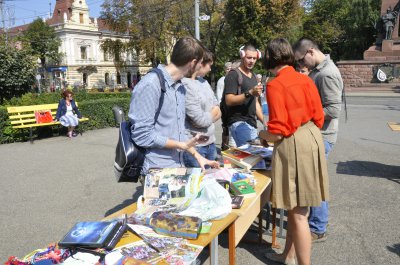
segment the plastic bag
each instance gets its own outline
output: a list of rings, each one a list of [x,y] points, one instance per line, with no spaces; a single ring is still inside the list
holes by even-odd
[[[201,184],[201,190],[198,197],[192,201],[187,209],[178,214],[182,215],[198,217],[204,221],[218,219],[222,219],[232,211],[231,198],[228,191],[218,184],[215,179],[203,179],[203,182]]]

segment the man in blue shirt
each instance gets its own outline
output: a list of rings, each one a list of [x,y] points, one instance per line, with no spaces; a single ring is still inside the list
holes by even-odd
[[[204,165],[209,165],[213,167],[218,167],[218,162],[208,160],[201,156],[196,150],[194,146],[199,143],[199,135],[188,140],[185,130],[185,97],[186,91],[181,82],[182,77],[189,77],[196,71],[200,69],[203,56],[203,45],[195,39],[190,37],[186,37],[178,40],[173,49],[170,64],[158,66],[164,77],[166,90],[160,111],[156,121],[155,118],[159,107],[161,92],[160,82],[157,74],[153,73],[145,75],[137,85],[132,93],[130,108],[128,116],[132,126],[132,139],[139,146],[146,148],[145,158],[142,173],[146,175],[149,168],[165,168],[184,167],[183,152],[186,151],[193,155],[204,170]]]

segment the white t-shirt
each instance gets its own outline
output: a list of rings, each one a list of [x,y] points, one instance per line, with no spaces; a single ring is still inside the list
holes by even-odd
[[[223,94],[224,88],[225,83],[224,85],[225,76],[224,76],[220,78],[217,83],[216,93],[216,97],[219,103],[220,102],[221,102]]]

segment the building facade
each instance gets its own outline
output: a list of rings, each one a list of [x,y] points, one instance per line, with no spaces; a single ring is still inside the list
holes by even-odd
[[[42,83],[45,87],[56,90],[71,86],[85,87],[87,89],[103,89],[126,88],[132,88],[140,77],[140,70],[143,74],[150,68],[146,66],[139,68],[138,61],[135,54],[121,54],[120,56],[124,62],[124,67],[117,67],[111,55],[104,53],[101,47],[102,42],[107,39],[118,40],[125,42],[129,42],[129,36],[115,33],[109,30],[106,26],[103,20],[89,17],[89,8],[85,0],[56,0],[54,11],[51,18],[47,19],[46,23],[54,28],[57,35],[62,42],[59,51],[64,54],[63,58],[60,64],[56,64],[50,61],[47,61],[45,69],[41,69]],[[26,29],[27,25],[19,26],[19,31]]]

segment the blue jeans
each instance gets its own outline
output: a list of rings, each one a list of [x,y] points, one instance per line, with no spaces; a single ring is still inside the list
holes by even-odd
[[[258,133],[257,129],[250,125],[246,122],[242,121],[240,121],[233,123],[229,128],[230,134],[236,142],[236,146],[239,147],[248,143],[248,141],[254,140],[258,137]]]
[[[322,234],[326,232],[326,228],[328,223],[329,210],[329,206],[327,201],[322,201],[320,207],[310,207],[310,212],[308,220],[309,220],[309,225],[311,232],[313,232],[317,234]],[[324,139],[325,151],[325,155],[327,159],[329,157],[328,156],[333,147],[333,144],[328,142]]]
[[[200,146],[196,147],[197,152],[207,159],[212,161],[216,159],[216,147],[214,143],[204,146]],[[197,161],[192,155],[187,152],[184,152],[183,156],[185,167],[200,167],[199,163]],[[208,164],[207,166],[206,164],[206,168],[209,168]]]

